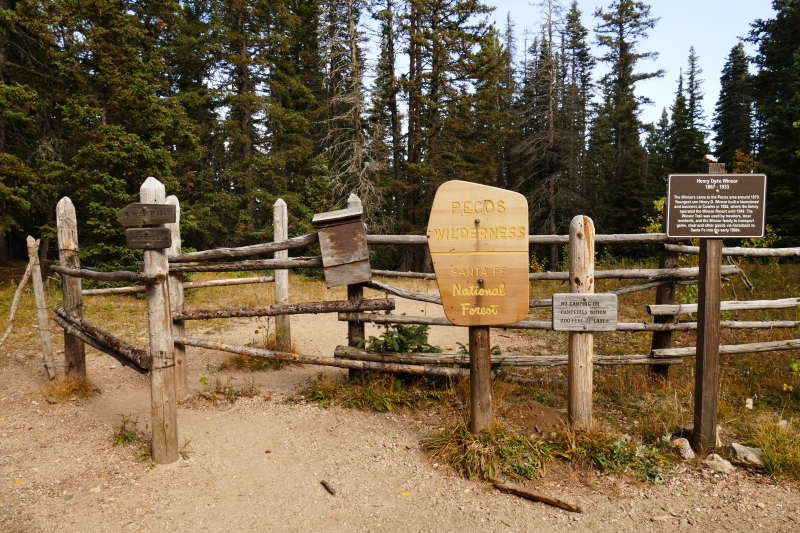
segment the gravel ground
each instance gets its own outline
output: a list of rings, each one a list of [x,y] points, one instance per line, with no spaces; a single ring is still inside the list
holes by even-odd
[[[230,375],[240,383],[249,379],[266,394],[221,407],[201,408],[179,407],[179,440],[188,454],[174,465],[151,467],[137,460],[138,445],[112,446],[111,435],[122,414],[139,421],[142,430],[149,419],[149,380],[89,349],[88,374],[99,390],[90,400],[51,404],[32,392],[45,381],[32,347],[4,348],[0,378],[0,531],[120,531],[124,532],[205,531],[579,531],[589,532],[690,531],[800,531],[798,487],[739,470],[730,476],[719,476],[690,461],[664,485],[641,485],[573,469],[562,463],[552,463],[545,478],[531,482],[531,487],[550,496],[580,503],[585,513],[575,514],[499,492],[486,483],[463,480],[426,457],[420,441],[442,424],[432,413],[381,414],[282,402],[299,384],[321,371],[313,367],[288,367],[279,371]],[[330,353],[334,345],[345,342],[343,325],[331,315],[295,317],[292,328],[296,346],[303,354]],[[224,355],[191,349],[189,369],[190,382],[200,387],[200,380]],[[453,348],[467,337],[463,328],[433,328],[432,343]],[[214,338],[246,343],[252,324],[242,319]],[[417,303],[398,312],[421,313]],[[331,495],[320,483],[325,480],[337,494]],[[341,370],[321,369],[334,378]],[[202,325],[189,332],[202,335]]]

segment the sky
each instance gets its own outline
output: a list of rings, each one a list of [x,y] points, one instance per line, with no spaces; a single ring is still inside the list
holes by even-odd
[[[706,121],[709,126],[720,88],[719,79],[723,66],[733,46],[749,33],[750,23],[757,19],[773,18],[772,0],[650,0],[651,16],[660,18],[648,38],[639,45],[639,52],[655,51],[660,54],[657,59],[640,62],[637,72],[651,72],[662,68],[666,71],[663,78],[647,80],[637,84],[636,94],[648,96],[655,103],[644,107],[641,117],[644,122],[656,122],[660,117],[663,108],[669,109],[675,98],[679,70],[687,66],[690,46],[694,46],[703,72],[700,77],[704,80],[701,89],[705,95],[703,103]],[[494,20],[499,28],[504,28],[509,12],[520,44],[525,28],[538,33],[541,23],[541,8],[529,0],[484,0],[487,4],[497,8],[489,18]],[[599,21],[593,16],[597,7],[607,8],[611,0],[578,0],[584,26],[590,30],[590,41],[598,56],[593,30]],[[754,54],[754,48],[746,43],[748,54]],[[602,76],[603,67],[599,66],[595,72]],[[571,0],[561,0],[567,8]]]

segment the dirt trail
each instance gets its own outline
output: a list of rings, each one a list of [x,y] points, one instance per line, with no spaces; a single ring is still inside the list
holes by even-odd
[[[149,419],[149,379],[123,368],[112,359],[89,349],[88,373],[101,392],[88,401],[50,404],[29,393],[45,381],[37,360],[24,357],[37,349],[33,343],[29,349],[4,349],[0,377],[0,531],[94,531],[149,532],[174,531],[588,531],[799,531],[800,525],[798,485],[776,484],[743,472],[721,477],[691,465],[664,485],[635,485],[604,477],[589,477],[556,463],[544,480],[531,483],[536,489],[562,499],[580,502],[586,513],[579,515],[499,493],[485,483],[465,481],[426,458],[420,440],[442,424],[432,413],[381,414],[281,402],[300,383],[321,371],[333,377],[343,370],[310,367],[288,367],[279,371],[229,375],[235,380],[251,380],[273,399],[244,399],[229,407],[179,409],[179,440],[191,452],[174,466],[149,468],[136,460],[137,446],[113,447],[109,438],[122,413],[144,425]],[[330,354],[336,344],[346,344],[346,328],[331,315],[293,317],[293,334],[298,352],[309,354]],[[209,371],[225,354],[190,348],[189,382],[199,390],[201,377],[228,379]],[[254,338],[254,322],[244,319],[224,331],[204,334],[209,326],[192,324],[188,333],[244,344]],[[432,327],[431,343],[457,351],[456,342],[466,343],[465,328]],[[398,313],[441,315],[441,307],[398,300]],[[497,337],[502,346],[520,344],[518,337]],[[333,496],[319,483],[325,479],[338,493]],[[377,335],[381,330],[369,324],[367,333]]]

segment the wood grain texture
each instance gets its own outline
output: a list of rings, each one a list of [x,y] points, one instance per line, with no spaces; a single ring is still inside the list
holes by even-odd
[[[276,242],[288,240],[288,208],[286,202],[279,198],[275,203],[273,209],[273,237]],[[291,318],[288,314],[276,317],[275,322],[277,341],[277,346],[280,351],[291,351],[292,343]],[[284,304],[289,302],[289,269],[275,269],[274,274],[275,279],[274,294],[275,303]],[[274,253],[274,259],[285,260],[289,258],[289,250],[281,250]]]
[[[519,321],[528,315],[528,217],[527,200],[520,194],[492,187],[454,180],[445,183],[437,190],[432,207],[427,230],[428,243],[445,314],[455,324],[465,326],[492,325]]]
[[[593,427],[592,389],[593,381],[593,333],[569,332],[568,361],[568,420],[574,428],[590,431]],[[569,272],[569,281],[570,293],[593,294],[595,289],[594,266],[594,226],[591,218],[579,215],[574,217],[570,225]]]
[[[181,401],[187,399],[190,394],[188,383],[187,355],[185,346],[174,346],[176,398]],[[181,251],[180,217],[181,213],[179,200],[175,195],[168,196],[164,205],[171,207],[174,212],[173,221],[166,224],[166,228],[170,231],[171,241],[170,247],[167,251],[168,258],[179,255]],[[170,310],[175,311],[180,311],[184,309],[184,274],[180,272],[173,272],[169,271],[168,277],[170,300]],[[173,321],[173,335],[183,336],[185,332],[185,326],[183,321]]]
[[[34,296],[37,322],[42,350],[43,362],[44,367],[49,380],[55,379],[56,375],[55,363],[53,357],[52,342],[49,327],[48,314],[42,279],[38,253],[40,241],[28,236],[26,240],[29,258],[33,265],[31,272],[31,277],[34,290]]]
[[[488,326],[469,326],[469,335],[470,379],[470,431],[476,435],[484,431],[491,432],[493,424],[493,412],[490,331]]]
[[[327,288],[337,287],[352,284],[368,283],[372,280],[370,264],[368,260],[334,266],[325,268],[325,276]]]
[[[149,227],[147,228],[130,228],[126,230],[126,247],[130,249],[162,249],[171,247],[172,241],[172,236],[169,228],[157,228]]]
[[[152,364],[150,375],[151,387],[152,460],[157,464],[169,464],[178,460],[177,398],[176,389],[174,347],[169,287],[167,283],[147,286],[146,294],[148,313],[150,352]],[[168,275],[168,255],[166,249],[144,251],[144,270],[148,276]],[[161,204],[165,203],[165,186],[154,178],[150,176],[142,185],[140,191],[140,202]]]
[[[64,197],[58,203],[56,209],[57,230],[59,250],[59,260],[61,268],[80,269],[77,229],[77,221],[74,206],[68,197]],[[69,334],[65,334],[65,366],[64,373],[67,378],[86,379],[85,347],[81,340]],[[81,279],[76,277],[63,277],[62,282],[63,305],[65,309],[79,317],[83,317],[83,306],[81,290]]]

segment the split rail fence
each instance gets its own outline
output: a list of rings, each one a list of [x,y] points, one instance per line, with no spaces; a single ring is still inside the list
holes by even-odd
[[[469,357],[459,354],[435,354],[371,352],[357,347],[356,337],[365,338],[364,324],[419,324],[433,326],[454,326],[446,318],[383,314],[396,308],[392,296],[441,305],[440,296],[417,292],[379,281],[348,286],[348,300],[289,303],[288,268],[322,268],[321,257],[288,257],[288,251],[319,243],[316,232],[288,239],[286,205],[281,199],[275,205],[275,242],[181,254],[179,220],[171,224],[172,248],[144,250],[144,271],[98,272],[79,267],[77,221],[71,200],[65,197],[57,205],[60,265],[51,268],[62,275],[63,305],[55,308],[55,322],[65,330],[65,373],[69,376],[86,377],[84,343],[112,356],[125,366],[150,375],[154,463],[172,463],[178,459],[177,422],[177,400],[189,397],[186,369],[186,347],[197,347],[269,359],[344,368],[434,376],[470,376]],[[654,322],[617,322],[617,332],[653,332],[650,354],[594,355],[593,365],[650,365],[656,375],[666,378],[669,366],[682,364],[683,357],[695,356],[695,348],[672,348],[671,332],[697,330],[697,322],[674,322],[674,317],[696,312],[696,306],[675,304],[675,285],[696,284],[699,268],[679,268],[678,253],[698,254],[698,248],[682,245],[662,234],[637,234],[629,235],[595,235],[597,244],[651,244],[661,246],[659,269],[627,269],[594,271],[595,279],[625,279],[642,281],[608,292],[620,295],[657,287],[656,302],[648,308]],[[146,292],[149,327],[149,350],[132,346],[83,318],[83,296],[127,293]],[[281,347],[275,351],[185,336],[184,321],[259,316],[277,316]],[[338,346],[330,358],[291,353],[291,314],[334,313],[348,326],[348,346]],[[275,303],[267,305],[205,309],[184,309],[184,289],[247,283],[275,283]],[[567,355],[492,356],[492,363],[521,367],[549,367],[569,364]],[[230,272],[274,269],[274,276],[202,282],[183,283],[185,272]],[[721,354],[732,354],[793,349],[800,346],[800,339],[770,343],[759,343],[720,347]],[[723,302],[722,310],[792,308],[800,303],[798,297],[769,301]],[[426,246],[428,237],[413,235],[367,235],[367,245]],[[164,186],[151,176],[141,187],[141,203],[171,203],[180,209],[176,196],[165,197]],[[788,257],[800,255],[800,248],[769,249],[723,248],[723,254],[762,257]],[[747,322],[726,320],[721,323],[723,328],[740,329],[795,328],[800,322],[792,320]],[[132,282],[140,286],[81,291],[81,279]],[[528,320],[492,327],[498,329],[552,330],[552,321]],[[435,280],[435,275],[426,273],[372,270],[373,277]],[[568,244],[570,236],[530,235],[530,245]],[[529,273],[529,281],[568,280],[569,272]],[[722,277],[739,275],[736,265],[721,266]],[[386,294],[386,298],[364,298],[364,287]],[[551,299],[530,300],[530,307],[549,307]],[[360,200],[352,194],[347,207],[360,207]],[[274,254],[272,259],[250,259],[253,255]]]

